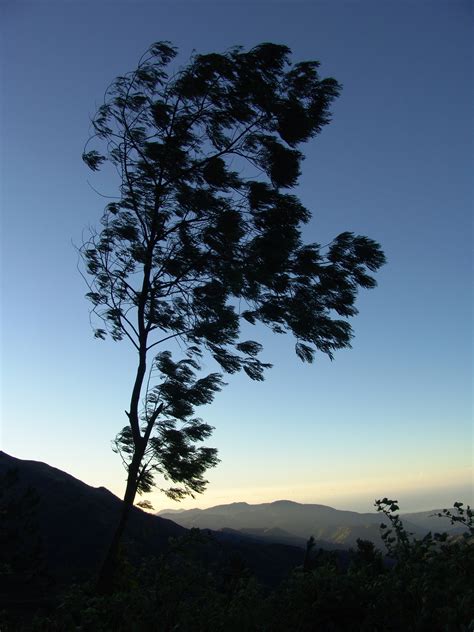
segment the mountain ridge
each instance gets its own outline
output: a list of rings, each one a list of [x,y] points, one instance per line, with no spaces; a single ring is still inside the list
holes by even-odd
[[[147,555],[160,555],[168,545],[169,538],[185,535],[188,529],[195,527],[213,532],[212,537],[245,548],[250,546],[250,541],[268,545],[280,545],[302,549],[310,536],[314,536],[318,547],[337,550],[355,547],[358,539],[371,540],[384,551],[380,536],[380,523],[386,521],[381,514],[346,511],[315,503],[308,504],[282,499],[266,503],[254,504],[238,502],[202,509],[162,511],[157,515],[146,513],[137,508],[133,509],[125,540],[135,559]],[[10,495],[21,494],[31,487],[40,499],[36,511],[39,530],[50,565],[56,574],[67,576],[73,567],[78,577],[84,576],[98,568],[117,521],[122,501],[105,487],[92,487],[69,474],[40,461],[18,459],[0,451],[0,476],[4,476],[10,470],[19,470],[19,482],[10,491]],[[419,538],[429,530],[456,532],[449,524],[431,516],[439,510],[409,513],[406,520],[402,515],[406,529]],[[253,547],[251,555],[260,556],[265,555]],[[298,555],[289,551],[284,554],[296,560]],[[8,503],[8,490],[0,489],[0,497],[6,493]]]
[[[0,501],[7,507],[7,521],[11,523],[4,526],[5,530],[14,533],[25,519],[31,520],[42,544],[42,548],[52,574],[61,581],[70,579],[72,569],[79,580],[97,570],[117,524],[122,501],[105,487],[92,487],[69,474],[40,461],[19,459],[0,451]],[[146,551],[154,555],[160,554],[167,545],[170,537],[178,537],[186,533],[186,529],[165,518],[150,515],[135,507],[131,513],[124,540],[131,552],[132,556],[139,557]],[[22,508],[22,499],[28,499],[28,506]]]
[[[11,589],[18,598],[24,593],[23,580],[33,563],[38,566],[38,582],[42,584],[50,577],[55,587],[92,579],[99,569],[117,524],[122,501],[105,487],[92,487],[69,474],[40,461],[18,459],[0,451],[0,553],[2,563],[17,569],[21,559],[21,568],[17,574],[21,581]],[[286,577],[291,570],[302,563],[304,553],[299,545],[253,538],[241,533],[213,532],[206,530],[198,536],[204,542],[194,546],[204,565],[211,563],[218,568],[223,568],[237,555],[256,577],[265,584],[274,585]],[[127,560],[138,565],[142,560],[169,554],[176,541],[191,541],[195,535],[171,520],[145,512],[135,506],[130,514],[122,544]],[[0,612],[2,607],[2,590],[0,586]]]
[[[196,508],[169,514],[164,511],[158,513],[162,517],[171,518],[178,524],[187,528],[196,528],[238,532],[261,538],[267,537],[276,542],[280,531],[281,541],[302,542],[313,536],[326,547],[343,546],[347,548],[356,546],[358,539],[371,540],[381,547],[380,523],[389,523],[383,514],[375,512],[359,512],[336,509],[327,505],[312,503],[300,503],[283,499],[270,502],[251,504],[244,502],[237,502],[218,505],[204,509]],[[421,537],[429,531],[446,531],[451,534],[457,533],[461,530],[436,516],[441,510],[434,509],[429,511],[415,512],[400,515],[406,530],[417,537]]]

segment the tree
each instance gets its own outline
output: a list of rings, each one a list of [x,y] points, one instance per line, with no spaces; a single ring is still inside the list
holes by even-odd
[[[354,304],[359,287],[372,288],[376,283],[370,274],[386,261],[379,245],[369,238],[345,231],[325,247],[303,243],[300,230],[311,214],[289,190],[297,184],[303,155],[297,147],[317,135],[330,119],[329,106],[341,90],[334,78],[320,79],[316,60],[292,64],[287,46],[264,43],[246,52],[239,46],[221,54],[193,55],[188,65],[170,74],[168,68],[178,51],[167,42],[152,44],[134,71],[116,79],[107,90],[104,101],[91,124],[100,150],[87,147],[82,158],[93,171],[107,161],[117,170],[121,194],[105,208],[100,231],[93,231],[82,248],[93,310],[103,324],[94,331],[98,338],[128,339],[137,351],[138,361],[125,426],[116,438],[115,449],[121,454],[128,473],[122,516],[106,565],[110,566],[136,493],[150,490],[158,473],[174,485],[164,492],[174,498],[204,491],[204,472],[217,463],[216,450],[194,445],[209,436],[212,428],[194,416],[195,407],[210,402],[224,384],[221,372],[232,373],[243,370],[254,380],[262,380],[264,370],[270,366],[259,359],[260,343],[240,338],[241,322],[262,323],[277,333],[291,332],[296,340],[296,352],[303,361],[311,362],[317,350],[332,358],[334,350],[350,346],[352,331],[346,319],[357,313]],[[211,355],[221,370],[199,378],[202,354]],[[166,345],[177,340],[183,353],[176,360]]]

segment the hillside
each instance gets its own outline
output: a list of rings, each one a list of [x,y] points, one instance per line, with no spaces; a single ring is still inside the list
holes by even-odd
[[[208,531],[214,543],[206,553],[215,562],[224,563],[224,559],[238,552],[244,562],[262,581],[274,583],[292,568],[302,563],[304,547],[309,536],[314,535],[318,547],[341,550],[356,546],[357,538],[372,540],[380,545],[379,533],[380,515],[337,510],[324,505],[304,504],[284,500],[256,505],[239,502],[205,509],[179,510],[154,516],[134,507],[125,535],[124,546],[130,560],[161,555],[168,547],[169,539],[186,535],[193,526]],[[17,549],[26,560],[32,553],[23,547],[26,541],[32,549],[34,540],[49,574],[59,583],[90,578],[99,566],[115,527],[122,501],[104,487],[94,488],[58,469],[37,461],[21,460],[0,452],[0,506],[6,516],[0,530],[0,543],[5,551]],[[404,522],[408,530],[419,536],[431,529],[454,531],[448,522],[432,517],[432,511],[409,515]]]
[[[104,487],[94,488],[58,469],[41,462],[18,459],[0,451],[1,505],[7,507],[7,520],[1,527],[9,533],[2,533],[4,538],[19,532],[19,524],[29,521],[31,529],[38,537],[50,573],[60,581],[87,577],[96,570],[109,543],[117,521],[122,501]],[[164,550],[170,537],[177,537],[187,532],[184,528],[169,520],[147,514],[138,508],[134,508],[125,535],[126,547],[134,557],[147,553],[156,555]]]
[[[90,579],[99,567],[116,525],[122,501],[104,487],[94,488],[58,469],[41,462],[18,459],[0,451],[0,514],[7,515],[0,525],[0,562],[23,566],[22,581],[33,556],[38,557],[42,576],[49,576],[56,585],[76,580]],[[262,582],[275,584],[304,559],[300,547],[277,542],[260,542],[258,538],[248,537],[240,533],[206,533],[207,542],[201,547],[206,563],[224,567],[230,558],[238,555],[242,561]],[[170,520],[134,508],[125,532],[124,547],[131,562],[168,552],[170,538],[186,537],[188,530]]]
[[[0,629],[25,632],[32,630],[35,616],[43,624],[41,629],[61,632],[65,630],[223,630],[354,630],[367,629],[394,630],[428,629],[467,629],[473,613],[474,595],[471,586],[473,548],[462,537],[426,551],[417,542],[390,561],[365,541],[353,552],[334,542],[328,544],[335,552],[320,551],[319,542],[309,555],[302,548],[307,540],[276,523],[294,524],[301,534],[309,525],[315,533],[345,535],[346,543],[358,532],[375,533],[380,515],[343,512],[321,505],[304,505],[287,501],[254,505],[243,503],[172,514],[175,519],[206,524],[206,512],[217,522],[252,525],[236,529],[221,526],[219,531],[189,531],[169,520],[134,509],[124,542],[127,562],[121,566],[120,579],[113,597],[97,598],[90,583],[106,549],[122,502],[104,488],[93,488],[59,470],[42,463],[17,459],[0,452]],[[410,515],[411,524],[432,522],[431,511]],[[83,585],[70,586],[78,580],[87,580]],[[255,526],[266,520],[272,527]]]
[[[176,513],[159,512],[160,517],[171,518],[177,523],[187,528],[196,527],[217,530],[233,530],[271,540],[295,544],[305,542],[311,535],[315,537],[319,545],[326,548],[337,547],[349,548],[355,546],[358,538],[372,541],[380,545],[380,525],[383,520],[380,514],[337,510],[329,506],[317,504],[304,504],[286,500],[281,500],[273,502],[252,505],[244,502],[239,502],[202,509],[193,509]],[[420,537],[430,530],[447,531],[454,534],[457,530],[447,522],[433,516],[438,510],[407,514],[402,517],[405,528],[416,536]]]

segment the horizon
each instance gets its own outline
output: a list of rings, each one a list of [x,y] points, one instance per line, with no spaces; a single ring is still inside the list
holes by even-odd
[[[89,309],[74,247],[88,225],[98,226],[107,196],[117,194],[117,183],[110,174],[91,174],[80,160],[92,115],[113,78],[135,67],[140,56],[153,41],[168,40],[180,48],[176,66],[187,63],[191,52],[220,52],[238,43],[248,48],[266,40],[289,45],[295,61],[319,59],[321,77],[333,77],[344,85],[332,109],[332,120],[317,138],[301,147],[305,156],[300,183],[293,192],[313,214],[303,233],[305,242],[325,243],[346,230],[378,240],[389,261],[376,275],[378,288],[361,291],[355,304],[361,313],[350,320],[355,333],[351,349],[337,351],[333,362],[319,353],[311,366],[295,357],[294,340],[248,324],[242,331],[263,343],[262,360],[274,365],[260,384],[242,375],[225,375],[226,386],[211,405],[198,408],[198,415],[216,429],[206,444],[217,448],[220,463],[204,475],[210,482],[204,495],[178,503],[175,507],[215,506],[236,498],[250,503],[283,497],[364,512],[376,498],[398,498],[401,512],[447,507],[457,500],[473,505],[472,346],[472,215],[473,117],[472,4],[463,1],[423,3],[297,3],[254,3],[250,22],[239,3],[190,3],[185,12],[179,4],[122,3],[111,13],[106,3],[34,3],[21,0],[3,5],[0,43],[4,89],[0,114],[3,153],[1,199],[2,212],[1,399],[0,447],[14,457],[45,462],[95,487],[104,486],[122,499],[126,477],[118,456],[112,453],[111,442],[124,425],[136,358],[125,342],[95,341],[89,322]],[[146,496],[157,510],[171,503],[158,489]]]
[[[291,498],[278,497],[249,500],[236,500],[230,495],[221,496],[212,500],[205,494],[194,498],[189,498],[184,502],[175,502],[173,507],[170,500],[166,508],[154,507],[146,512],[156,515],[163,513],[187,511],[195,509],[204,510],[222,506],[241,504],[252,506],[266,504],[272,504],[280,502],[287,502],[297,504],[326,506],[341,511],[353,511],[359,513],[374,513],[375,500],[388,497],[398,501],[400,508],[400,514],[439,510],[453,507],[454,502],[460,501],[466,505],[473,504],[469,497],[456,497],[449,501],[438,505],[432,504],[424,506],[417,505],[417,498],[422,498],[426,504],[427,494],[422,490],[410,489],[408,496],[400,495],[380,494],[371,501],[361,496],[358,502],[350,499],[331,502],[329,497],[324,501],[313,499],[297,500]],[[65,470],[40,460],[29,458],[20,460],[32,461],[38,463],[42,463],[66,473],[96,489],[103,486],[121,500],[123,496],[119,487],[115,491],[103,485],[92,485]],[[448,498],[450,493],[459,488],[450,488],[445,494],[444,498]],[[3,449],[0,452],[15,458],[20,458],[12,454],[7,454]]]
[[[186,509],[182,508],[178,509],[175,508],[161,509],[157,511],[153,510],[147,512],[159,516],[166,514],[181,513],[187,511],[195,511],[193,510],[203,511],[220,507],[224,507],[236,505],[244,505],[250,507],[265,505],[272,505],[278,503],[283,503],[321,507],[332,509],[339,511],[348,511],[361,514],[366,513],[378,513],[375,511],[359,511],[342,507],[338,507],[324,503],[312,502],[300,502],[289,499],[280,498],[268,501],[251,503],[244,501],[234,501],[227,503],[202,507],[194,506]],[[452,505],[447,507],[431,507],[423,509],[418,509],[409,511],[405,511],[400,508],[400,515],[411,513],[423,513],[431,511],[438,511],[444,509],[453,509]]]

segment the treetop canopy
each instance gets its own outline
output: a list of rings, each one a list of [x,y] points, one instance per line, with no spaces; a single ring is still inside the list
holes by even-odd
[[[101,231],[93,234],[83,250],[88,272],[93,276],[89,296],[94,310],[107,325],[96,332],[102,338],[108,330],[116,340],[128,336],[135,346],[149,348],[172,337],[180,338],[191,356],[207,348],[227,373],[244,368],[253,379],[261,379],[264,366],[256,357],[260,347],[253,341],[240,341],[240,319],[269,326],[275,333],[292,332],[296,339],[296,352],[304,361],[311,361],[317,349],[331,357],[335,349],[349,346],[352,333],[347,318],[357,313],[354,303],[358,288],[376,286],[372,275],[386,260],[378,243],[346,231],[334,239],[324,251],[319,244],[303,244],[300,230],[312,215],[290,190],[297,185],[303,155],[298,147],[319,133],[330,120],[330,106],[341,90],[335,78],[320,78],[317,60],[292,63],[290,48],[265,42],[247,51],[238,46],[220,54],[193,55],[189,63],[174,73],[168,69],[178,50],[166,41],[152,45],[135,71],[119,77],[111,84],[93,122],[94,136],[99,148],[85,151],[83,159],[95,171],[107,160],[116,168],[121,182],[119,199],[106,206]],[[128,315],[135,309],[143,317],[136,325]]]

